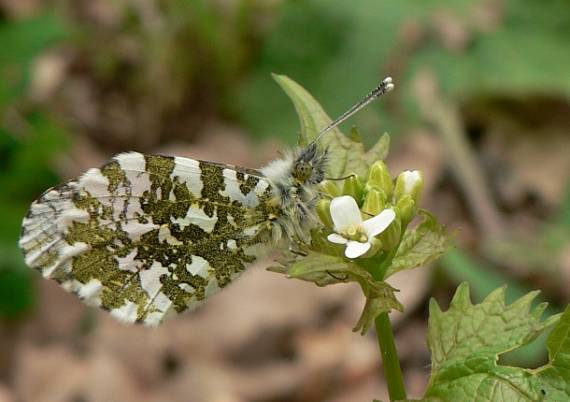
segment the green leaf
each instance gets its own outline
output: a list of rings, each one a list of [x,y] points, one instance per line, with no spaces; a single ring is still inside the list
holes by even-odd
[[[531,304],[539,292],[531,292],[508,306],[505,301],[505,288],[499,288],[486,297],[481,304],[472,305],[468,287],[465,283],[460,285],[447,311],[443,313],[434,299],[430,304],[428,341],[432,356],[432,372],[425,398],[437,398],[443,401],[475,400],[480,401],[565,401],[570,397],[570,308],[561,316],[556,314],[543,321],[541,317],[546,307],[546,302],[532,308]],[[548,340],[549,361],[545,366],[534,370],[496,364],[499,355],[523,346],[557,323]]]
[[[548,340],[547,346],[549,351],[549,359],[552,363],[552,366],[570,369],[570,308],[567,308],[563,314],[558,325],[556,327],[552,332]]]
[[[513,301],[527,294],[531,289],[526,286],[496,267],[488,266],[474,258],[465,251],[458,248],[453,248],[446,253],[438,264],[449,278],[455,283],[468,282],[475,300],[479,300],[496,288],[505,285],[507,286],[506,295],[507,302]],[[546,337],[542,336],[536,341],[522,349],[518,349],[502,357],[502,359],[528,366],[544,359],[546,355],[545,351],[546,341]],[[549,316],[560,312],[562,309],[551,303],[545,312]],[[544,298],[538,297],[537,302],[545,301]]]
[[[301,146],[305,146],[315,139],[320,130],[321,130],[333,121],[326,113],[318,102],[300,85],[285,75],[281,75],[273,74],[273,77],[289,97],[293,103],[301,123],[301,133],[299,143]],[[328,136],[346,139],[338,128],[333,128]]]
[[[450,246],[450,240],[445,228],[436,221],[435,217],[426,211],[422,210],[420,212],[424,220],[416,227],[412,229],[407,229],[403,236],[402,240],[390,267],[387,269],[386,278],[400,271],[415,268],[426,264],[435,260],[445,253]]]
[[[351,264],[339,257],[314,252],[310,252],[307,256],[297,260],[288,267],[287,274],[290,278],[298,279],[315,283],[318,286],[326,286],[332,284],[345,282],[349,282],[349,272],[351,269]]]
[[[367,297],[363,311],[356,325],[353,329],[354,332],[359,332],[364,336],[367,332],[373,326],[376,319],[380,314],[392,312],[392,310],[403,311],[403,307],[397,300],[394,295],[394,289],[384,282],[377,282],[377,284],[382,284],[382,290],[383,294],[381,296],[373,297]]]
[[[570,397],[570,307],[567,307],[560,320],[548,338],[547,347],[549,354],[549,363],[541,368],[536,370],[537,377],[546,385],[542,389],[546,396],[545,400],[562,400],[567,401]]]
[[[378,143],[369,151],[365,154],[364,145],[359,141],[353,140],[341,133],[339,129],[335,128],[319,139],[319,145],[328,149],[330,160],[335,162],[330,164],[327,172],[330,177],[335,178],[343,177],[350,174],[355,173],[361,177],[366,177],[370,163],[386,156],[389,145],[389,139],[386,134],[380,138]],[[301,132],[299,140],[299,145],[304,146],[315,140],[319,132],[333,121],[326,113],[318,102],[301,86],[286,76],[273,74],[273,77],[291,99],[299,117],[301,126]]]
[[[291,278],[312,282],[319,286],[326,286],[338,283],[357,282],[361,287],[366,298],[365,307],[359,320],[353,330],[365,334],[372,325],[376,317],[382,313],[394,310],[403,311],[403,307],[397,300],[395,296],[396,289],[384,282],[375,280],[369,272],[360,266],[350,262],[341,257],[313,251],[309,251],[306,256],[296,258],[280,267],[270,267],[271,271],[285,274]]]

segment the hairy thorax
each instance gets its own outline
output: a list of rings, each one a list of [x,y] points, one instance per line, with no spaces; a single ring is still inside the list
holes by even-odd
[[[287,154],[283,158],[273,161],[260,171],[272,182],[274,190],[274,196],[271,202],[279,206],[282,215],[275,218],[271,236],[274,242],[280,241],[283,237],[292,242],[308,243],[310,239],[310,231],[319,223],[315,213],[315,208],[319,194],[319,185],[324,179],[325,170],[327,161],[327,151],[318,149],[315,143],[303,148],[301,148]]]

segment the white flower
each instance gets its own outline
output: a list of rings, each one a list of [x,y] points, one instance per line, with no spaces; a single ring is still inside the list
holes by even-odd
[[[349,258],[356,258],[362,256],[371,248],[373,238],[384,231],[394,220],[396,215],[393,209],[385,209],[376,216],[363,221],[357,204],[353,197],[347,196],[341,196],[333,199],[330,206],[330,211],[334,226],[335,233],[330,234],[327,238],[331,243],[346,244],[345,255]]]

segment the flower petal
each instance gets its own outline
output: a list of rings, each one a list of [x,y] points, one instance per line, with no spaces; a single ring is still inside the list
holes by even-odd
[[[364,254],[371,248],[371,244],[367,242],[363,243],[355,241],[348,241],[347,248],[346,246],[345,253],[346,257],[351,259],[360,257]]]
[[[340,244],[345,244],[349,241],[342,236],[336,233],[332,233],[327,237],[328,241],[333,243]]]
[[[335,227],[335,231],[340,232],[344,230],[348,226],[361,224],[362,220],[358,206],[353,197],[348,196],[335,197],[331,202],[330,209],[331,216]]]
[[[385,209],[378,215],[363,222],[362,225],[363,228],[369,238],[373,237],[383,232],[395,219],[396,215],[393,209]]]

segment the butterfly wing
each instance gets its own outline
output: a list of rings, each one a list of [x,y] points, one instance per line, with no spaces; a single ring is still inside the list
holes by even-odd
[[[182,158],[147,155],[133,152],[119,155],[99,169],[91,169],[78,178],[46,191],[31,207],[23,222],[20,244],[27,264],[41,271],[44,277],[54,279],[67,290],[76,294],[88,304],[109,310],[113,316],[125,322],[142,322],[152,325],[158,325],[167,314],[195,308],[206,298],[231,282],[258,256],[259,246],[266,244],[271,230],[271,219],[279,214],[271,201],[273,192],[271,183],[257,171]]]

